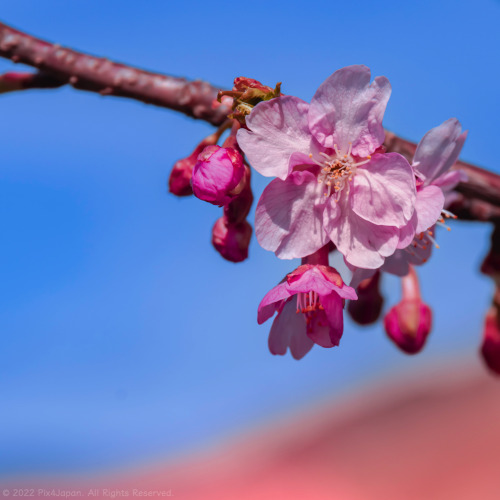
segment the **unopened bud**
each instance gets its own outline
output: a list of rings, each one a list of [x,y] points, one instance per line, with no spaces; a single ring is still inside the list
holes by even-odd
[[[246,220],[236,224],[232,224],[228,222],[226,217],[221,217],[216,222],[212,230],[212,244],[224,259],[233,262],[240,262],[244,260],[248,257],[248,249],[252,233],[252,229],[250,225]]]
[[[169,188],[169,192],[177,196],[188,196],[193,194],[191,183],[193,169],[197,161],[198,157],[206,147],[216,144],[224,130],[227,128],[230,123],[229,121],[220,126],[218,131],[202,140],[188,157],[178,160],[174,165],[170,174],[168,184]]]
[[[384,299],[380,292],[380,286],[379,288],[381,274],[378,270],[373,276],[362,281],[356,289],[358,300],[349,302],[347,309],[352,319],[357,323],[361,325],[368,325],[377,321],[382,310]]]
[[[242,191],[228,204],[224,208],[224,215],[229,223],[234,224],[239,223],[244,221],[249,213],[253,202],[253,195],[250,182],[250,168],[245,165],[245,173],[241,183],[243,187]]]
[[[402,278],[403,296],[401,302],[392,308],[386,315],[384,319],[384,324],[386,332],[390,339],[402,350],[408,354],[413,354],[417,353],[422,349],[431,330],[432,320],[432,313],[430,307],[422,302],[418,283],[418,279],[414,268],[410,265],[410,273]]]
[[[237,77],[234,81],[234,85],[232,91],[220,91],[218,94],[218,100],[221,102],[224,97],[233,97],[233,103],[232,108],[234,112],[227,117],[237,120],[242,126],[245,126],[245,118],[251,111],[255,105],[262,101],[266,101],[281,95],[280,87],[282,82],[277,83],[274,89],[259,82],[253,79],[245,77]]]
[[[192,174],[192,184],[193,192],[198,198],[213,204],[220,206],[226,205],[230,202],[240,193],[243,188],[242,180],[245,172],[245,168],[241,154],[233,148],[222,148],[216,145],[212,145],[205,148],[199,156]]]
[[[481,273],[491,276],[496,279],[500,277],[500,224],[495,224],[491,237],[490,251],[483,261],[481,268]]]
[[[481,354],[483,359],[490,370],[499,375],[500,375],[500,322],[498,309],[495,305],[487,312],[485,323],[483,340],[481,348]]]
[[[402,350],[408,354],[413,354],[417,353],[422,349],[431,330],[432,316],[431,309],[421,301],[413,300],[407,301],[403,300],[387,313],[384,319],[384,323],[385,329],[390,339]]]
[[[177,161],[171,171],[168,184],[169,186],[169,192],[179,197],[192,195],[193,191],[191,185],[191,179],[194,162],[190,160],[190,157],[188,157]]]

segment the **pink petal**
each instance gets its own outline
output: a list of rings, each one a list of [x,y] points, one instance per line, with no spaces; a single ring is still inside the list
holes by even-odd
[[[292,293],[307,293],[314,291],[321,295],[328,295],[333,292],[339,294],[342,298],[354,300],[358,298],[354,289],[344,284],[341,275],[332,267],[320,265],[303,265],[287,276],[288,290]],[[305,268],[308,268],[303,272],[298,272]]]
[[[410,254],[403,250],[397,250],[394,254],[386,259],[384,264],[381,269],[385,272],[401,277],[407,275],[409,271],[409,260]]]
[[[320,266],[319,270],[328,280],[332,285],[332,291],[336,292],[341,298],[353,300],[357,300],[357,295],[355,289],[348,286],[344,283],[340,275],[334,268],[324,266]]]
[[[310,317],[309,330],[308,328],[307,335],[310,340],[324,348],[330,348],[338,345],[338,341],[337,343],[332,342],[330,332],[330,326],[327,318],[325,312],[321,310],[316,310]]]
[[[351,282],[350,280],[349,286],[353,288],[357,288],[360,283],[366,279],[371,278],[375,273],[377,269],[367,269],[359,268],[352,266],[346,262],[346,264],[352,272]]]
[[[360,268],[375,269],[382,265],[385,257],[393,254],[399,241],[399,231],[397,227],[375,225],[361,218],[348,208],[347,196],[342,196],[339,201],[341,214],[338,219],[334,218],[337,209],[333,206],[334,200],[330,199],[331,204],[326,205],[324,212],[324,228],[337,248],[342,253],[349,264]],[[329,216],[333,211],[333,217]]]
[[[331,342],[334,346],[338,346],[343,333],[343,303],[341,298],[337,293],[332,293],[327,296],[320,297],[320,301],[322,305],[330,327],[329,332]]]
[[[416,196],[415,178],[412,168],[404,157],[397,153],[375,154],[368,163],[358,168],[353,180],[350,198],[352,210],[362,218],[374,224],[381,225],[401,227],[405,226],[413,214]]]
[[[262,324],[274,315],[279,306],[278,303],[289,298],[292,294],[289,290],[286,282],[284,282],[279,284],[270,290],[264,297],[259,305],[258,310],[258,324]]]
[[[306,271],[306,272],[289,283],[288,288],[292,293],[296,293],[300,292],[307,293],[310,291],[314,291],[321,295],[326,295],[331,293],[335,289],[339,289],[341,288],[327,280],[317,267],[312,267]]]
[[[461,126],[459,121],[455,118],[451,118],[440,125],[432,129],[424,135],[418,146],[414,156],[413,163],[414,167],[425,177],[426,183],[430,183],[435,179],[444,174],[457,160],[467,135],[467,132],[461,133]]]
[[[312,137],[309,131],[307,119],[309,104],[296,97],[290,96],[284,96],[260,103],[254,108],[246,119],[246,124],[250,130],[240,129],[237,134],[237,141],[240,147],[245,153],[251,165],[260,173],[265,176],[274,176],[285,180],[289,171],[290,156],[295,152],[310,153]]]
[[[285,355],[288,346],[292,355],[296,359],[300,359],[307,354],[314,344],[314,342],[306,336],[306,323],[303,314],[296,314],[296,299],[294,298],[287,302],[281,312],[275,319],[271,328],[268,341],[269,349],[272,354],[276,354]]]
[[[425,248],[422,246],[418,246],[414,247],[413,245],[409,247],[411,254],[406,250],[409,253],[408,262],[413,265],[421,265],[428,261],[432,253],[433,247],[432,243],[428,242],[425,246]],[[432,229],[433,234],[435,234],[435,229]]]
[[[291,172],[295,167],[299,167],[303,165],[307,165],[314,166],[316,165],[309,156],[308,154],[298,152],[294,152],[290,157],[289,164],[289,172]],[[317,157],[317,152],[319,152],[319,148],[313,148]]]
[[[431,255],[433,246],[429,241],[425,246],[420,240],[416,239],[419,243],[416,247],[413,243],[406,248],[401,250],[398,250],[392,255],[386,259],[382,269],[385,272],[399,276],[404,276],[408,274],[409,270],[409,264],[416,265],[421,265],[428,261]]]
[[[398,249],[406,248],[413,240],[415,236],[418,220],[416,209],[411,219],[406,225],[399,229],[399,242],[397,246]]]
[[[350,142],[352,142],[352,151],[354,155],[365,157],[372,153],[383,143],[385,135],[382,125],[382,121],[386,106],[391,93],[391,87],[389,81],[384,77],[376,77],[370,86],[370,70],[366,66],[358,65],[343,68],[337,71],[323,82],[313,97],[309,110],[309,124],[311,131],[317,140],[325,147],[332,148],[336,143],[343,152],[347,151]]]
[[[453,170],[445,173],[432,181],[432,185],[440,187],[443,191],[445,193],[449,192],[457,186],[459,182],[464,182],[468,180],[468,177],[464,171],[458,170]]]
[[[265,189],[256,207],[255,226],[257,239],[262,247],[267,250],[274,251],[278,257],[283,259],[300,258],[312,254],[327,243],[329,239],[322,227],[322,211],[325,202],[321,186],[317,183],[316,176],[307,171],[296,171],[291,173],[287,180],[275,179]]]
[[[222,148],[216,145],[212,145],[205,148],[199,156],[192,173],[192,187],[194,195],[200,199],[220,206],[225,205],[234,199],[234,195],[230,193],[242,180],[245,170],[243,163],[243,159],[240,153],[231,148]]]
[[[442,191],[439,187],[432,185],[424,187],[418,191],[415,207],[415,210],[417,214],[418,221],[416,229],[416,233],[419,234],[435,224],[441,216],[441,212],[444,206],[445,199]]]

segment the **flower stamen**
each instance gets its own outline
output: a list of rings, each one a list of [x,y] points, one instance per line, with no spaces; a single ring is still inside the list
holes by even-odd
[[[356,168],[369,162],[372,159],[370,155],[360,161],[356,162],[351,154],[352,150],[352,143],[350,143],[346,154],[339,150],[338,145],[334,144],[334,148],[335,154],[330,155],[323,152],[318,153],[321,159],[314,159],[312,154],[308,154],[312,161],[321,168],[317,181],[325,186],[324,196],[329,197],[333,193],[335,197],[335,201],[338,201],[341,192],[353,178],[356,173]]]
[[[317,310],[322,310],[324,309],[319,300],[319,295],[314,291],[310,291],[306,293],[300,291],[297,295],[297,306],[296,313],[302,313],[306,314],[311,313]]]

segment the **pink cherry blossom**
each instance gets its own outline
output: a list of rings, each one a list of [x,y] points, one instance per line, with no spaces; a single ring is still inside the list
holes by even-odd
[[[415,178],[410,166],[404,157],[395,153],[384,154],[377,152],[384,139],[382,118],[392,89],[386,77],[376,77],[370,85],[370,70],[364,66],[350,66],[337,71],[320,86],[310,104],[292,96],[283,96],[257,104],[245,121],[249,130],[239,129],[237,137],[240,146],[255,169],[263,175],[276,177],[263,192],[256,210],[256,234],[260,245],[284,259],[303,257],[316,251],[331,240],[351,265],[367,268],[379,268],[383,263],[385,258],[393,254],[403,238],[409,244],[414,234],[414,228],[411,224],[416,196]]]
[[[334,268],[324,265],[303,264],[286,276],[285,280],[268,292],[261,302],[258,309],[258,323],[261,324],[277,313],[272,325],[269,337],[269,348],[272,354],[285,354],[288,347],[294,359],[300,359],[311,349],[314,343],[324,347],[332,347],[338,345],[343,332],[343,299],[357,299],[354,289],[344,284],[340,275]]]
[[[417,181],[417,194],[413,222],[416,235],[410,245],[398,245],[405,250],[397,250],[390,258],[386,259],[383,270],[387,272],[401,276],[407,275],[409,268],[409,264],[419,265],[427,261],[431,254],[433,246],[439,247],[434,239],[435,225],[444,225],[445,219],[454,215],[444,209],[446,196],[461,180],[465,180],[466,176],[463,172],[457,170],[453,171],[448,171],[457,160],[468,132],[462,132],[461,124],[456,118],[452,118],[427,132],[418,145],[414,156],[412,165]]]

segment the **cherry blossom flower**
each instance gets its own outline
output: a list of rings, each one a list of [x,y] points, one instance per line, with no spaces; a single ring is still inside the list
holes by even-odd
[[[386,77],[376,77],[370,85],[370,70],[362,65],[347,67],[337,71],[320,86],[310,104],[292,96],[282,96],[257,104],[245,121],[249,130],[240,129],[237,135],[238,143],[255,169],[263,175],[277,177],[265,188],[256,210],[256,234],[260,245],[284,259],[303,257],[313,253],[331,240],[351,265],[366,268],[379,268],[383,263],[385,258],[393,254],[402,240],[407,244],[412,240],[414,228],[411,224],[416,196],[415,176],[405,157],[395,153],[383,154],[380,148],[385,137],[381,121],[392,89]]]
[[[343,332],[343,299],[357,299],[354,289],[344,284],[340,275],[335,269],[327,265],[309,264],[303,264],[294,271],[286,276],[284,280],[265,295],[258,308],[258,323],[261,324],[273,316],[276,311],[278,313],[273,322],[269,336],[269,348],[272,354],[285,354],[288,347],[294,359],[300,359],[310,350],[315,343],[323,347],[332,347],[338,345]]]
[[[384,262],[383,271],[402,276],[406,275],[409,270],[409,264],[420,265],[429,259],[433,246],[439,247],[435,241],[435,225],[446,226],[445,219],[456,216],[444,209],[446,201],[446,196],[461,180],[465,180],[465,174],[459,170],[449,171],[457,160],[467,135],[467,131],[463,133],[460,122],[456,118],[452,118],[427,132],[418,145],[413,160],[412,167],[416,176],[417,194],[413,219],[416,235],[411,244],[402,250],[397,251]]]

